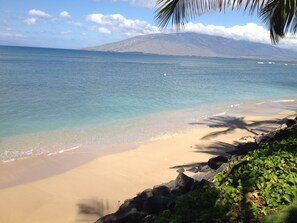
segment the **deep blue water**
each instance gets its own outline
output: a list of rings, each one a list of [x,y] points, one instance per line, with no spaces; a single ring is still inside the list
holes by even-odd
[[[281,62],[258,64],[259,60],[239,59],[228,59],[162,56],[135,54],[123,54],[66,50],[13,47],[0,47],[0,151],[19,150],[26,150],[25,146],[18,147],[21,141],[17,145],[6,141],[11,138],[22,137],[33,137],[41,133],[45,134],[62,130],[66,134],[74,134],[77,141],[81,144],[81,130],[90,126],[101,134],[105,134],[104,128],[116,128],[116,123],[123,123],[127,120],[140,117],[186,109],[194,109],[206,114],[211,112],[209,108],[216,108],[220,106],[245,103],[251,101],[256,102],[270,100],[297,99],[297,62]],[[38,148],[38,142],[35,146],[28,145],[30,150]],[[63,142],[53,146],[57,149]],[[52,149],[42,148],[47,152]]]

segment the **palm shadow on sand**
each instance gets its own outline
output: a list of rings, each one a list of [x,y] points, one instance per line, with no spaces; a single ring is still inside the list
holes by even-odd
[[[98,219],[110,213],[111,207],[110,203],[108,201],[97,199],[86,199],[77,204],[78,208],[78,221],[81,222],[90,222],[95,219],[97,220]]]
[[[236,146],[240,143],[236,141],[234,141],[233,144],[217,141],[206,147],[202,145],[197,145],[193,148],[197,151],[194,152],[201,153],[205,153],[217,156],[220,155],[225,155],[231,153],[236,150]],[[183,168],[187,169],[196,168],[202,165],[206,165],[208,163],[206,162],[195,162],[197,163],[192,163],[180,165],[178,165],[170,167],[170,169],[176,169]]]
[[[224,130],[216,131],[210,133],[202,137],[201,139],[209,139],[217,137],[221,135],[232,133],[236,130],[239,129],[244,130],[254,135],[258,135],[262,133],[266,133],[271,131],[275,128],[270,125],[277,124],[281,125],[286,122],[287,119],[276,119],[272,120],[256,121],[245,122],[245,117],[225,116],[214,116],[216,117],[211,117],[206,120],[207,121],[188,123],[191,125],[206,125],[211,128],[225,128]]]
[[[221,135],[225,135],[233,132],[238,129],[247,131],[248,133],[252,133],[253,136],[256,136],[260,134],[267,133],[274,130],[276,125],[279,126],[282,124],[286,123],[287,119],[278,119],[259,121],[252,121],[246,122],[245,117],[223,116],[217,116],[208,118],[204,121],[199,122],[189,123],[191,125],[205,125],[211,128],[225,128],[219,131],[214,131],[206,135],[201,138],[203,140],[213,139]],[[240,145],[240,141],[233,141],[232,143],[228,143],[221,141],[216,141],[211,144],[206,146],[204,145],[194,145],[195,152],[200,153],[204,153],[216,156],[221,155],[230,155],[234,153],[238,154],[242,153]],[[196,163],[192,163],[173,166],[169,168],[173,169],[177,169],[182,168],[189,169],[198,167],[205,164],[204,162],[198,162]],[[246,136],[242,138],[246,139],[252,136]]]

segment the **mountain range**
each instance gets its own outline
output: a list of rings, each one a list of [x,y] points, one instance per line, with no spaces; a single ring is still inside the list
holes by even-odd
[[[297,51],[280,48],[273,45],[252,42],[222,37],[203,34],[180,32],[181,33],[159,34],[155,34],[143,35],[116,42],[106,44],[87,48],[84,50],[116,52],[133,52],[151,54],[185,56],[219,57],[234,58],[247,58],[268,59],[297,60]]]

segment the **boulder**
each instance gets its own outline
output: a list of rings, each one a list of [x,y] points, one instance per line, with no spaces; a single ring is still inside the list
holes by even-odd
[[[107,215],[101,218],[94,223],[113,223],[117,222],[118,219],[115,214],[110,214],[108,215]]]
[[[153,215],[149,215],[147,216],[143,219],[142,223],[154,223],[156,219],[157,218]]]
[[[286,124],[282,124],[280,127],[281,130],[283,130],[287,128],[287,125]]]
[[[177,169],[177,172],[180,173],[184,173],[185,171],[185,169],[184,168],[181,168]]]
[[[153,190],[151,189],[147,189],[137,195],[137,198],[144,198],[142,199],[148,198],[152,196],[153,196]]]
[[[278,130],[274,132],[270,132],[264,135],[263,136],[261,140],[259,141],[262,142],[270,142],[275,140],[275,136],[277,135],[279,131],[283,131],[282,130]]]
[[[285,138],[286,138],[291,135],[290,131],[289,130],[294,127],[294,126],[295,125],[291,126],[284,130],[276,131],[274,136],[273,140],[270,141],[279,141]]]
[[[148,213],[141,212],[134,208],[128,211],[119,211],[113,214],[108,215],[101,218],[97,221],[95,222],[98,223],[138,223],[142,222],[142,221],[147,214]]]
[[[171,191],[171,193],[178,196],[186,193],[190,191],[191,188],[193,183],[194,183],[194,179],[191,178],[182,173],[180,173],[174,181],[172,181],[167,185]]]
[[[215,157],[208,160],[208,166],[213,169],[216,170],[224,163],[227,163],[228,162],[228,158],[224,156],[220,155],[220,156]]]
[[[296,124],[297,121],[293,119],[287,119],[286,123],[287,127],[290,127]],[[295,117],[295,119],[296,119],[296,118]]]
[[[171,193],[170,189],[167,187],[163,185],[161,186],[157,186],[153,188],[152,193],[154,196],[169,196]]]
[[[174,197],[156,196],[154,196],[147,199],[144,205],[144,207],[143,211],[147,213],[148,214],[152,214],[157,213],[164,210],[173,208],[175,205],[176,198]]]
[[[185,170],[191,172],[193,173],[195,173],[199,172],[199,168],[197,167],[191,167]]]
[[[147,198],[137,197],[135,197],[135,198],[127,200],[120,206],[118,211],[121,211],[126,212],[132,209],[135,209],[139,211],[143,210],[143,207],[145,202]]]
[[[191,190],[193,190],[204,187],[205,186],[210,186],[211,183],[207,180],[203,179],[199,180],[201,181],[195,181],[192,186]]]
[[[238,144],[236,148],[237,148],[237,155],[246,155],[248,152],[253,150],[257,148],[257,144],[254,142],[245,142],[247,143],[242,143]]]
[[[211,170],[209,166],[207,164],[203,166],[202,166],[200,170],[200,172],[209,172]]]
[[[255,142],[256,144],[260,144],[263,140],[265,137],[265,135],[259,135],[255,137]]]

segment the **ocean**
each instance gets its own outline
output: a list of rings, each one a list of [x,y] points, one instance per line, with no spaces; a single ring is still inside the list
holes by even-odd
[[[29,156],[42,155],[52,155],[89,146],[98,150],[106,150],[115,145],[119,146],[135,142],[145,141],[189,127],[191,122],[197,119],[217,114],[224,114],[233,109],[249,104],[255,104],[272,103],[281,105],[281,102],[297,100],[297,62],[273,61],[246,59],[183,57],[120,53],[92,52],[88,51],[0,46],[0,160],[6,161]]]

